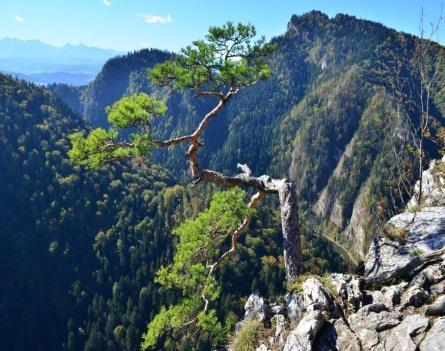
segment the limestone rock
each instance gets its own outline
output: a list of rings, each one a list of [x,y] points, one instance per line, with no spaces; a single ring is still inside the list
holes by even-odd
[[[420,351],[441,351],[445,350],[445,318],[443,317],[435,321],[433,325],[426,335],[420,345]]]
[[[426,207],[417,212],[408,212],[402,213],[390,219],[388,223],[396,228],[409,231],[407,238],[407,248],[412,250],[415,248],[422,250],[424,252],[439,250],[445,246],[445,207]]]
[[[421,273],[424,274],[427,281],[429,285],[431,285],[439,282],[445,279],[445,266],[437,264],[435,265],[431,265],[425,268]]]
[[[404,233],[404,244],[385,238],[377,237],[373,242],[369,250],[365,260],[365,273],[367,282],[373,283],[380,282],[387,282],[396,277],[406,277],[415,275],[427,264],[436,261],[440,261],[440,256],[443,254],[445,245],[445,207],[429,207],[415,213],[407,212],[398,215],[390,219],[388,225]],[[440,273],[436,271],[433,275]]]
[[[352,351],[360,351],[361,349],[360,341],[341,318],[334,323],[334,327],[337,334],[336,344],[337,350]]]
[[[423,305],[428,299],[428,293],[423,289],[416,286],[412,286],[404,293],[401,299],[401,307],[404,308],[411,306],[417,308]]]
[[[445,157],[440,161],[435,160],[431,161],[429,168],[423,172],[422,181],[422,203],[428,206],[445,206],[445,176],[442,174],[438,174],[435,170],[436,166],[438,162],[445,162]],[[417,195],[419,191],[420,184],[418,180],[415,186],[414,197],[408,202],[408,208],[414,208],[417,204]]]
[[[426,330],[428,326],[428,318],[422,316],[418,314],[414,314],[406,317],[399,325],[394,328],[389,330],[381,334],[383,349],[387,351],[417,351],[417,346],[412,338]]]
[[[313,277],[309,277],[303,284],[303,300],[305,309],[308,311],[320,310],[325,311],[331,314],[336,314],[337,312],[334,303],[334,299],[328,291],[319,280]]]
[[[390,307],[393,307],[400,304],[401,298],[402,293],[403,295],[404,289],[408,286],[408,282],[404,282],[397,285],[385,286],[381,290],[373,291],[367,291],[367,294],[372,297],[372,303],[376,303],[383,304]]]
[[[382,304],[371,304],[363,307],[359,309],[357,313],[353,314],[349,317],[349,324],[354,331],[362,329],[376,330],[378,332],[387,329],[391,328],[399,324],[402,317],[399,312],[386,306]]]
[[[360,340],[362,346],[364,350],[370,350],[374,348],[378,344],[380,340],[379,335],[375,330],[365,329],[360,329],[356,334]]]
[[[330,351],[334,350],[351,351],[360,351],[362,350],[360,341],[355,335],[349,328],[342,318],[325,324],[317,339],[316,343],[314,345],[314,349],[317,351]]]
[[[427,306],[425,312],[426,315],[431,316],[441,316],[445,315],[445,295],[438,297],[438,299],[432,304]]]
[[[278,345],[282,347],[284,345],[285,341],[285,337],[287,326],[287,322],[285,316],[281,314],[277,314],[271,319],[272,325],[275,325],[275,334],[273,340],[274,344]]]
[[[445,294],[445,281],[443,281],[436,284],[434,284],[430,287],[430,291],[432,295],[434,295]]]
[[[401,296],[408,283],[404,282],[402,283],[400,283],[400,284],[382,288],[381,291],[383,295],[383,303],[386,305],[390,306],[394,306],[400,303]]]
[[[283,314],[285,314],[287,309],[285,304],[274,304],[270,306],[270,311],[272,315]]]
[[[398,326],[394,329],[400,330],[398,331],[403,330],[407,332],[410,336],[415,336],[424,331],[425,331],[428,326],[428,318],[425,317],[419,314],[414,314],[406,317],[399,326]]]
[[[363,305],[363,301],[364,297],[362,291],[362,287],[363,283],[361,279],[353,277],[347,274],[343,274],[333,273],[330,277],[332,284],[335,288],[338,295],[356,310]]]
[[[300,320],[303,314],[304,310],[304,303],[302,294],[297,294],[294,293],[290,294],[286,294],[285,297],[285,303],[287,311],[288,316],[291,321],[296,321]]]
[[[325,318],[320,310],[313,310],[315,311],[308,312],[298,324],[296,328],[291,332],[286,341],[283,351],[312,351],[314,342],[325,321]]]
[[[249,297],[244,307],[245,309],[245,319],[256,319],[262,322],[264,322],[269,314],[269,310],[267,305],[262,297],[257,293],[252,293]]]
[[[384,238],[376,237],[372,243],[365,260],[365,273],[367,280],[372,283],[377,282],[385,282],[389,281],[395,277],[408,274],[411,270],[411,267],[415,265],[414,261],[416,261],[417,257],[412,256],[405,247],[394,241]]]

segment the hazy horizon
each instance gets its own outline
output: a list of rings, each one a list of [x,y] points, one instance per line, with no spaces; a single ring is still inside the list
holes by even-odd
[[[291,0],[282,0],[278,6],[274,2],[266,0],[260,2],[251,0],[239,1],[227,0],[222,7],[219,3],[209,3],[204,0],[192,0],[188,1],[168,0],[161,2],[144,0],[140,1],[106,0],[80,0],[74,3],[59,2],[54,0],[44,0],[34,3],[24,0],[18,0],[13,3],[0,3],[0,19],[2,23],[0,30],[0,38],[13,38],[21,40],[37,40],[56,47],[84,45],[90,47],[127,52],[149,47],[176,52],[191,41],[201,37],[210,25],[219,25],[228,21],[239,22],[251,22],[268,40],[285,32],[287,23],[292,15],[301,15],[312,10],[319,10],[331,17],[341,13],[380,23],[393,29],[415,35],[419,33],[418,26],[421,9],[424,9],[426,27],[431,22],[436,22],[443,10],[443,2],[435,0],[384,1],[380,0],[360,4],[345,0],[331,1],[317,0],[313,1],[302,0],[297,3]],[[444,45],[443,27],[433,39]]]

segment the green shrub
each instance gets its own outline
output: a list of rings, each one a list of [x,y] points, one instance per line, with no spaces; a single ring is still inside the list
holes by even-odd
[[[230,349],[234,351],[253,351],[259,346],[259,342],[263,333],[264,329],[263,324],[259,321],[254,319],[244,321],[238,333],[234,336],[230,346]]]
[[[413,256],[419,256],[423,254],[423,251],[419,248],[415,247],[410,251],[410,255]]]

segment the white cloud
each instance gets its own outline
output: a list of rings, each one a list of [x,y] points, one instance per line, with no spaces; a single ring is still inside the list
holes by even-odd
[[[156,15],[150,14],[136,14],[139,16],[143,18],[146,23],[151,24],[167,24],[172,22],[172,18],[170,14],[168,14],[165,16]]]
[[[14,17],[16,21],[20,22],[24,22],[25,20],[23,17],[17,14],[15,14]]]
[[[142,48],[146,48],[150,47],[150,43],[148,42],[143,41],[140,43],[140,47]]]
[[[109,0],[102,0],[102,3],[106,6],[108,7],[111,6],[111,1]]]

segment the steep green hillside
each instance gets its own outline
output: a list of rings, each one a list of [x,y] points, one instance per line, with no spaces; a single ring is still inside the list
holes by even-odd
[[[396,119],[396,80],[401,79],[410,82],[408,87],[401,88],[407,97],[399,108],[407,114],[414,126],[419,124],[418,75],[412,64],[416,49],[421,42],[413,36],[397,32],[379,24],[344,15],[329,18],[320,12],[312,12],[305,15],[292,17],[285,34],[272,40],[278,47],[270,59],[273,70],[273,78],[242,92],[211,125],[205,138],[206,146],[202,156],[212,167],[232,174],[238,162],[249,164],[256,175],[264,173],[279,177],[287,174],[298,186],[304,225],[316,232],[333,238],[348,249],[358,258],[362,257],[371,238],[378,229],[378,225],[402,206],[406,193],[396,199],[397,180],[393,179],[397,172],[393,149],[402,150],[400,162],[408,185],[414,181],[415,160],[405,147],[410,144],[408,119]],[[119,96],[137,90],[153,91],[145,81],[142,61],[149,67],[162,58],[160,53],[142,51],[110,62],[96,80],[84,90],[82,97],[85,118],[99,125],[106,123],[104,107]],[[161,137],[192,130],[200,116],[212,106],[188,93],[181,95],[174,93],[169,100],[169,114],[155,127]],[[184,151],[180,148],[155,155],[159,162],[187,180]],[[443,71],[437,77],[431,110],[437,126],[444,125],[445,100],[444,96],[445,76]],[[433,45],[435,61],[445,56],[443,48]],[[437,147],[428,142],[427,157],[437,157]],[[123,84],[118,95],[113,85],[116,79]],[[111,66],[125,66],[126,72]],[[91,112],[92,103],[97,107]]]
[[[160,300],[151,282],[153,266],[157,266],[169,256],[169,239],[164,236],[170,225],[166,220],[176,212],[176,206],[170,206],[163,211],[158,211],[159,203],[163,202],[163,191],[171,182],[166,172],[155,166],[138,170],[120,166],[95,174],[87,174],[72,167],[65,156],[68,146],[67,133],[85,127],[83,122],[59,100],[37,87],[0,75],[0,210],[0,265],[2,270],[0,300],[0,350],[60,350],[64,342],[67,349],[78,350],[77,342],[86,342],[81,338],[91,338],[91,328],[86,321],[89,315],[98,312],[94,301],[103,294],[107,296],[111,292],[110,285],[117,284],[107,270],[109,263],[103,262],[99,252],[119,225],[119,236],[126,237],[122,243],[113,242],[114,250],[119,257],[118,265],[128,264],[128,271],[119,278],[125,280],[125,275],[130,275],[132,281],[153,291],[150,297],[154,302],[141,307],[142,323],[135,327],[135,334],[141,333],[148,316]],[[143,242],[150,258],[130,266],[131,244]]]

